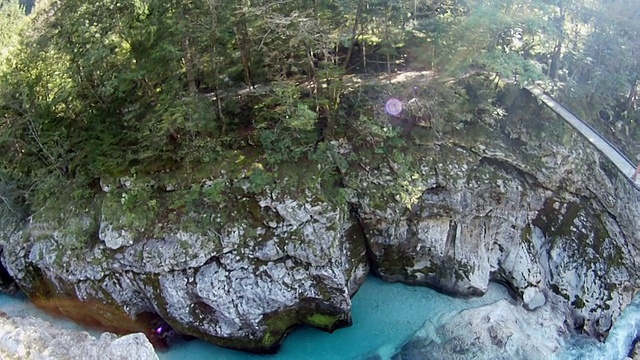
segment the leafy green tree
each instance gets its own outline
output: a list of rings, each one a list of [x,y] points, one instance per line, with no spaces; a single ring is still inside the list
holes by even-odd
[[[19,39],[19,35],[22,31],[26,22],[25,10],[18,0],[0,0],[0,64],[4,64],[8,55],[17,44]],[[0,65],[0,72],[2,69],[2,65]]]
[[[182,100],[189,90],[188,62],[184,44],[186,29],[180,22],[189,9],[184,3],[129,1],[107,1],[88,4],[84,1],[67,0],[58,4],[54,11],[44,19],[34,41],[26,45],[6,79],[8,90],[4,97],[10,105],[11,132],[19,143],[27,144],[22,148],[14,148],[23,160],[23,172],[28,173],[30,168],[50,168],[68,180],[79,179],[86,181],[108,174],[119,173],[139,164],[178,161],[181,136],[189,137],[202,122],[207,111],[192,101],[187,105]],[[194,112],[191,106],[201,109]]]
[[[514,0],[507,2],[468,1],[463,4],[453,3],[444,3],[440,6],[428,7],[416,20],[416,30],[421,32],[433,50],[432,64],[442,72],[455,76],[476,70],[493,72],[498,77],[512,79],[518,77],[523,80],[529,80],[540,77],[541,73],[535,63],[531,61],[525,55],[532,51],[535,38],[545,31],[545,19],[548,15],[549,7],[540,2]]]
[[[638,79],[640,72],[640,65],[638,61],[640,54],[640,45],[637,41],[640,37],[640,25],[637,20],[640,15],[640,9],[633,2],[616,1],[604,1],[599,4],[593,24],[594,29],[585,40],[584,49],[580,57],[580,61],[583,65],[573,79],[588,84],[591,93],[589,102],[596,101],[600,106],[618,104],[622,112],[631,110],[634,100],[637,95]]]
[[[624,103],[627,113],[635,107],[638,83],[637,8],[621,0],[511,0],[502,2],[439,0],[335,0],[331,1],[229,0],[110,0],[95,2],[64,0],[40,3],[20,44],[15,29],[22,26],[23,13],[16,0],[2,0],[0,37],[5,55],[9,46],[17,48],[7,60],[0,90],[3,176],[17,179],[28,188],[55,180],[88,184],[105,175],[159,171],[168,168],[195,166],[222,150],[250,144],[268,149],[272,159],[296,157],[313,150],[318,143],[340,133],[346,110],[340,105],[348,88],[345,75],[360,72],[393,73],[414,60],[413,68],[433,69],[442,76],[462,76],[474,71],[494,74],[494,79],[528,81],[547,75],[567,82],[577,98],[597,97],[601,104]]]

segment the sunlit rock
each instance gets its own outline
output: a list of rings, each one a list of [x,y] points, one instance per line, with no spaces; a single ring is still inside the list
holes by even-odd
[[[96,360],[100,359],[119,360],[149,360],[158,359],[153,347],[143,334],[138,333],[119,337],[110,333],[103,333],[98,339],[86,332],[66,330],[35,318],[12,318],[0,317],[0,358],[5,359],[45,359],[49,360],[78,359]]]
[[[530,310],[534,310],[545,304],[546,298],[543,292],[536,288],[532,287],[527,287],[522,295],[524,307]]]
[[[465,296],[485,294],[491,280],[507,285],[522,309],[536,310],[556,305],[571,328],[602,339],[638,287],[640,195],[611,164],[560,120],[550,117],[526,94],[510,94],[510,101],[497,108],[470,102],[466,96],[450,95],[452,103],[414,114],[416,103],[403,109],[402,116],[426,117],[400,124],[380,122],[378,132],[349,134],[326,144],[310,159],[270,168],[261,151],[232,151],[195,173],[186,174],[176,170],[103,182],[102,190],[89,199],[59,199],[12,230],[0,229],[3,265],[29,297],[49,303],[52,310],[119,328],[132,321],[127,331],[149,331],[144,314],[161,318],[178,333],[196,336],[224,346],[260,352],[273,351],[292,328],[303,323],[329,331],[351,322],[350,300],[370,268],[383,279],[430,286],[449,294]],[[102,310],[78,313],[78,304],[91,304]],[[496,103],[488,98],[473,101]]]
[[[428,321],[393,359],[438,359],[442,360],[511,359],[550,359],[561,351],[562,335],[567,332],[563,323],[564,316],[549,307],[540,308],[534,312],[528,312],[520,306],[513,304],[506,300],[501,300],[495,303],[477,308],[473,308],[449,315],[444,323],[435,325]]]
[[[133,244],[133,238],[130,232],[124,229],[116,230],[112,224],[105,222],[101,222],[100,226],[99,235],[100,240],[103,241],[107,248],[114,249],[114,250],[124,246],[129,246]]]

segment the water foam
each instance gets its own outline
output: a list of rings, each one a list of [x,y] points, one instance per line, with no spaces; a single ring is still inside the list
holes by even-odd
[[[605,342],[601,343],[594,340],[583,337],[575,337],[567,342],[565,350],[557,356],[557,360],[596,360],[605,359],[618,360],[625,359],[630,351],[634,341],[640,333],[640,295],[637,295],[634,299],[623,311],[614,324]]]

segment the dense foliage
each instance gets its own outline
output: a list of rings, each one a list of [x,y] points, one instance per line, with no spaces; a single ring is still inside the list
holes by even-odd
[[[506,0],[501,2],[441,0],[284,0],[106,0],[102,1],[68,0],[38,2],[29,18],[16,0],[0,0],[0,194],[8,208],[26,215],[38,210],[61,187],[84,194],[104,176],[150,174],[169,169],[192,169],[212,160],[226,150],[250,146],[260,147],[274,164],[310,155],[323,142],[356,128],[373,126],[363,109],[372,106],[355,87],[354,75],[366,83],[377,75],[405,71],[433,71],[445,79],[479,71],[492,74],[495,81],[557,80],[569,99],[596,112],[604,107],[632,124],[637,117],[638,61],[640,30],[638,1],[612,0]]]

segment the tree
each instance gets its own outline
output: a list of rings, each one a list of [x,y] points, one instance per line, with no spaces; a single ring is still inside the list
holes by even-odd
[[[611,109],[619,114],[627,114],[632,111],[637,97],[638,79],[640,72],[639,64],[637,59],[640,54],[640,46],[637,40],[640,35],[640,26],[637,21],[640,11],[633,3],[619,0],[607,1],[602,0],[590,4],[589,17],[585,16],[581,19],[587,23],[582,26],[592,31],[587,32],[578,40],[573,41],[579,44],[574,51],[570,52],[570,58],[568,71],[569,75],[566,94],[577,100],[592,112],[597,112],[603,109]]]
[[[23,29],[26,22],[25,10],[18,0],[0,0],[0,64],[3,64],[5,59],[11,51],[17,44],[19,39],[19,35]]]
[[[348,51],[344,61],[344,65],[345,69],[347,69],[354,49],[356,45],[358,36],[359,24],[360,19],[363,7],[364,0],[359,0],[358,3],[351,33],[351,43]]]
[[[81,177],[87,180],[126,169],[132,163],[147,163],[161,157],[176,156],[180,136],[192,131],[192,125],[202,113],[192,111],[181,101],[193,78],[184,72],[186,56],[183,47],[186,28],[178,22],[189,8],[181,8],[183,3],[130,1],[105,1],[88,4],[84,1],[65,0],[42,22],[42,28],[18,59],[16,66],[9,75],[8,87],[13,93],[7,94],[7,98],[24,99],[12,109],[12,129],[28,147],[21,157],[34,168],[40,163],[54,168],[68,179]],[[176,151],[167,153],[173,147]]]
[[[442,2],[440,6],[426,7],[423,14],[416,20],[416,29],[424,34],[433,50],[433,65],[441,72],[454,76],[459,76],[470,71],[487,71],[495,74],[497,78],[529,80],[539,78],[541,74],[536,64],[526,55],[531,52],[538,37],[545,32],[545,19],[550,11],[543,2],[514,0],[507,2],[468,1],[464,4]]]

